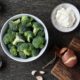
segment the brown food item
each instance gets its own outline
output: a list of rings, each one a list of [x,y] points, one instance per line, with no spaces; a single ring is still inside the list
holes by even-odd
[[[77,52],[80,52],[80,39],[76,38],[73,38],[68,47],[73,50]]]
[[[74,67],[75,66],[77,62],[77,58],[74,52],[75,51],[73,51],[70,49],[66,48],[62,48],[60,51],[60,55],[61,54],[63,54],[61,60],[62,58],[63,63],[68,67]],[[62,52],[63,52],[64,53],[62,53]]]
[[[43,77],[41,76],[36,76],[36,79],[39,80],[43,80]]]
[[[60,50],[59,47],[57,51],[56,49],[56,53],[57,55],[60,59],[58,59],[58,60],[54,66],[53,67],[51,71],[52,75],[53,75],[60,80],[80,80],[80,65],[78,64],[76,64],[78,65],[73,68],[69,68],[65,66],[61,60],[60,60],[62,56],[63,55],[59,54]],[[68,48],[75,51],[80,53],[80,39],[78,38],[73,38],[69,45],[68,44]],[[52,54],[54,52],[53,48],[52,50]],[[78,55],[78,53],[75,54]],[[80,58],[79,55],[78,57]],[[64,50],[64,52],[65,52],[65,51]]]
[[[32,70],[31,75],[35,76],[35,75],[37,72],[37,70]]]
[[[43,80],[43,77],[41,76],[36,76],[36,79],[39,80]]]
[[[52,67],[51,74],[53,75],[59,79],[60,80],[73,80],[73,78],[70,72],[69,73],[69,69],[67,69],[67,67],[63,64],[61,60],[57,61],[57,62],[53,68]]]
[[[63,54],[69,49],[65,47],[60,50],[60,54]]]

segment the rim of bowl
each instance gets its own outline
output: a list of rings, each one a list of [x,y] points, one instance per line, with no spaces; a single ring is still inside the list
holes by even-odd
[[[39,58],[45,51],[48,45],[49,38],[48,31],[45,25],[42,21],[42,20],[35,16],[31,14],[21,13],[23,14],[18,14],[13,16],[6,21],[2,27],[0,36],[0,40],[1,46],[6,55],[12,59],[19,62],[30,62],[35,60]],[[7,25],[10,20],[13,20],[18,18],[22,16],[23,16],[23,15],[32,17],[34,19],[42,25],[44,29],[45,35],[46,43],[43,49],[41,49],[41,50],[37,56],[28,58],[29,59],[24,59],[12,56],[6,47],[2,39],[3,39],[3,37],[4,33],[7,28]],[[5,27],[6,27],[6,28],[5,29]]]
[[[78,17],[80,17],[80,13],[77,7],[74,5],[70,3],[62,3],[60,4],[53,9],[51,15],[51,21],[53,25],[53,27],[55,27],[58,31],[63,32],[70,32],[76,29],[78,26],[80,22],[80,18]],[[73,25],[73,26],[66,28],[61,26],[56,23],[56,20],[54,20],[55,18],[55,14],[57,10],[61,7],[63,6],[66,7],[71,7],[76,17],[76,21]],[[59,25],[60,27],[61,28],[58,27]]]

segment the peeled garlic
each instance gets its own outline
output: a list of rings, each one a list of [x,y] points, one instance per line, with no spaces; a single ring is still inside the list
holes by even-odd
[[[34,70],[30,73],[34,76],[37,71],[38,70]]]
[[[43,77],[41,76],[36,76],[36,79],[39,80],[43,80]]]
[[[43,71],[39,71],[39,73],[43,75],[44,74],[46,73]]]

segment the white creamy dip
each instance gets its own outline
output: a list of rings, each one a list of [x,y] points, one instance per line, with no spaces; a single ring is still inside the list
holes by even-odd
[[[76,20],[76,19],[75,15],[73,11],[70,7],[66,8],[62,7],[63,8],[58,9],[56,13],[56,20],[59,25],[63,27],[72,27]]]

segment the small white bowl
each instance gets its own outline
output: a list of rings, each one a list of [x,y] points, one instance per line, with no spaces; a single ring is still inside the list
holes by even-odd
[[[29,14],[20,14],[16,15],[7,20],[3,26],[1,30],[1,32],[0,39],[2,40],[0,40],[2,48],[6,55],[12,59],[19,62],[30,62],[37,59],[43,54],[46,49],[48,45],[48,39],[49,41],[48,33],[47,29],[45,25],[40,19],[33,15]],[[12,20],[22,17],[20,16],[24,16],[23,15],[32,17],[33,18],[43,26],[45,34],[46,43],[44,47],[37,56],[28,58],[29,59],[24,59],[12,56],[8,50],[7,49],[3,41],[3,36],[8,26],[8,22],[11,20]]]
[[[73,5],[69,3],[63,3],[59,5],[55,8],[54,9],[52,12],[51,17],[51,19],[52,23],[57,30],[63,32],[70,32],[77,28],[78,25],[80,21],[80,14],[78,9]],[[57,16],[55,16],[57,12],[57,9],[58,11],[61,7],[68,8],[66,7],[70,7],[73,11],[75,15],[76,19],[76,22],[72,25],[74,26],[68,27],[66,27],[60,26],[57,22],[55,17]]]

